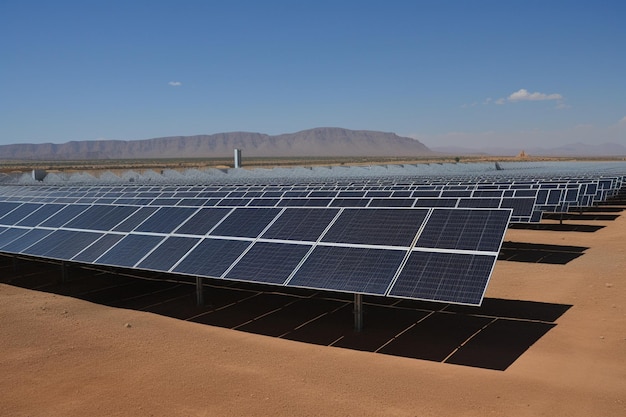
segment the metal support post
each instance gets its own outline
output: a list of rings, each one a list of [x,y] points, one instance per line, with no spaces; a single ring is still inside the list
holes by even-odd
[[[196,277],[196,303],[198,307],[200,307],[204,305],[204,301],[203,282],[203,278],[201,277]]]
[[[363,313],[362,294],[354,293],[354,327],[356,332],[361,332],[363,329]]]

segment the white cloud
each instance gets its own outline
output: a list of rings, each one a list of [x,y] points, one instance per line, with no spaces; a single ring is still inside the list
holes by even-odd
[[[171,86],[177,87],[182,85],[182,83],[178,81],[170,81],[168,84]]]
[[[552,94],[548,94],[537,92],[530,93],[525,89],[521,89],[508,96],[507,100],[512,102],[519,101],[533,101],[556,100],[563,100],[562,95],[554,93]]]
[[[618,123],[618,125],[622,126],[626,126],[626,116],[624,116]]]

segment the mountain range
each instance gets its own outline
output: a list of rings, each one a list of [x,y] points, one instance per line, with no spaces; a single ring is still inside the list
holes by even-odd
[[[205,135],[164,137],[139,140],[96,140],[74,141],[58,144],[53,143],[0,145],[0,160],[78,160],[123,159],[215,158],[232,157],[234,149],[242,149],[243,157],[416,157],[450,155],[454,156],[473,155],[514,156],[523,151],[530,156],[598,157],[613,156],[626,156],[626,146],[614,143],[591,145],[578,143],[552,148],[542,148],[536,147],[515,149],[495,146],[478,148],[460,147],[428,147],[416,139],[399,136],[394,133],[329,127],[321,127],[293,133],[276,135],[248,132],[234,132]]]
[[[245,157],[315,157],[402,156],[406,157],[432,155],[432,151],[418,140],[399,136],[393,133],[335,128],[315,128],[294,133],[277,135],[246,132],[235,132],[206,135],[165,137],[141,140],[101,140],[75,141],[59,144],[48,143],[0,145],[0,160],[64,160],[97,159],[146,159],[169,158],[203,158],[232,157],[234,149],[240,149]]]

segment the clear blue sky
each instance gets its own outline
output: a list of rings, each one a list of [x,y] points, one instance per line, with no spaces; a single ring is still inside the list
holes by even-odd
[[[278,134],[325,126],[386,131],[417,138],[430,147],[450,145],[554,146],[576,142],[595,143],[614,142],[626,145],[626,1],[522,0],[412,1],[323,1],[152,0],[58,1],[1,0],[0,5],[0,144],[105,139],[131,140],[165,136],[244,131]]]

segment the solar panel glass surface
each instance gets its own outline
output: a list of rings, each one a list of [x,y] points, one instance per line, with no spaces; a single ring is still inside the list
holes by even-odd
[[[261,237],[267,239],[305,241],[317,241],[320,236],[337,214],[340,209],[334,209],[322,210],[311,208],[291,208],[284,211],[280,216]]]
[[[328,246],[316,246],[315,248],[289,282],[290,286],[302,287],[370,294],[384,295],[387,288],[397,271],[406,253],[402,250],[391,250]]]
[[[428,212],[427,210],[405,209],[344,209],[344,210],[321,240],[325,242],[398,246],[410,246],[418,229],[423,222]]]
[[[497,257],[496,255],[482,255],[412,251],[405,265],[390,291],[388,295],[400,297],[474,305],[480,305],[484,292]]]
[[[458,209],[439,209],[433,211],[422,231],[415,246],[425,248],[495,252],[499,251],[503,234],[507,227],[510,214],[503,210],[480,210]]]
[[[173,272],[184,274],[209,277],[220,277],[243,252],[252,243],[248,241],[217,239],[204,239],[174,268]]]
[[[162,241],[164,237],[148,235],[127,235],[114,246],[99,258],[97,260],[98,264],[126,267],[132,267]]]
[[[263,283],[283,284],[310,249],[311,245],[305,245],[263,242],[257,242],[245,254],[226,275],[225,278]]]

